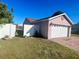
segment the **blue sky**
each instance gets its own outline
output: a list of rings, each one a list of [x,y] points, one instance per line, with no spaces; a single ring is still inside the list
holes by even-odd
[[[38,19],[46,17],[53,15],[53,13],[59,10],[66,12],[73,22],[74,23],[78,23],[79,21],[79,0],[3,0],[3,2],[7,4],[10,11],[11,7],[15,8],[14,9],[14,13],[13,16],[14,14],[14,19],[13,20],[15,24],[18,24],[23,23],[24,19],[27,18],[31,18]]]

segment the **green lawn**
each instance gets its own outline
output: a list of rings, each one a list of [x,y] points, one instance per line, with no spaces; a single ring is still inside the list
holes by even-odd
[[[0,40],[0,59],[79,59],[79,55],[72,50],[70,49],[65,47],[53,42],[46,40],[38,38],[39,39],[35,38],[26,38],[28,39],[22,38],[15,38],[11,40]]]

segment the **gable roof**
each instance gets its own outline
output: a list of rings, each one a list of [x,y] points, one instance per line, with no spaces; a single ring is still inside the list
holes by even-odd
[[[24,24],[31,24],[37,21],[31,18],[27,18],[24,20]]]
[[[35,23],[43,21],[49,21],[54,19],[55,18],[62,16],[64,16],[68,22],[72,25],[73,23],[66,13],[63,13],[55,16],[51,16],[44,18],[36,20],[32,19],[33,18],[29,18],[25,19],[24,23],[27,22],[34,24]]]
[[[65,13],[58,15],[49,17],[43,18],[39,20],[36,21],[38,22],[43,21],[47,21],[52,20],[58,17],[63,16],[65,17],[68,22],[72,25],[73,23],[66,13]]]
[[[50,18],[48,19],[50,20],[60,16],[64,16],[68,22],[72,25],[74,23],[72,21],[66,13],[61,14]]]

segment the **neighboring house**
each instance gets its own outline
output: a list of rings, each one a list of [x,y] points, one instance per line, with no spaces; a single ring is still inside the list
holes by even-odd
[[[16,26],[16,30],[23,30],[23,24],[17,24]]]
[[[16,25],[12,24],[0,24],[0,39],[5,37],[9,37],[10,38],[15,37],[16,27]]]
[[[16,26],[16,36],[23,36],[23,24],[19,24],[17,25]]]
[[[73,24],[72,29],[72,34],[79,34],[79,23],[75,24]]]
[[[56,38],[63,37],[70,37],[71,35],[71,30],[72,22],[70,18],[68,17],[66,13],[64,13],[54,16],[45,18],[38,20],[34,21],[36,20],[30,19],[26,19],[24,22],[24,32],[23,36],[33,36],[35,33],[36,32],[40,33],[42,36],[48,39]]]

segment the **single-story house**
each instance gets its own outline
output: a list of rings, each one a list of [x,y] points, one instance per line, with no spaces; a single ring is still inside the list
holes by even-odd
[[[24,27],[23,32],[24,30],[23,36],[33,36],[35,33],[36,32],[40,33],[42,36],[48,39],[56,38],[63,37],[70,37],[71,35],[71,31],[72,21],[71,20],[66,13],[64,13],[54,16],[49,17],[38,20],[29,19],[25,19],[23,26],[24,24]]]
[[[75,24],[73,24],[72,27],[72,34],[79,34],[79,23]]]

